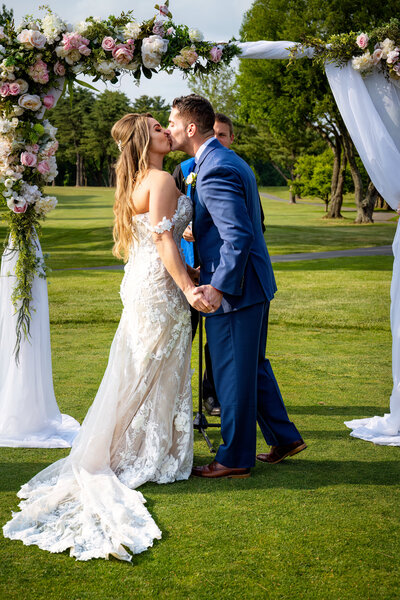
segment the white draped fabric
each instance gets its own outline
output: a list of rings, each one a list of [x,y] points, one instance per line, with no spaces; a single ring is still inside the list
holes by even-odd
[[[325,65],[327,77],[342,117],[367,171],[375,186],[381,195],[394,210],[400,205],[400,181],[398,174],[400,163],[400,91],[399,84],[385,78],[381,72],[375,71],[364,78],[350,63],[341,68],[329,63]],[[400,233],[398,225],[393,245],[394,261],[391,294],[392,362],[393,388],[390,400],[390,413],[365,419],[356,419],[345,423],[352,431],[351,435],[377,444],[400,446]],[[259,41],[239,44],[242,51],[241,58],[266,59],[288,59],[289,49],[295,42],[285,41],[281,42]],[[312,56],[312,49],[307,49],[296,56]]]
[[[32,447],[61,448],[70,447],[79,429],[79,423],[71,417],[60,413],[53,390],[47,283],[46,279],[36,276],[33,283],[32,293],[33,299],[32,305],[31,336],[30,340],[22,339],[18,366],[15,360],[14,350],[16,339],[16,315],[11,299],[15,278],[15,266],[18,258],[17,253],[7,249],[3,255],[1,262],[0,289],[0,346],[1,350],[0,371],[0,446],[15,447]],[[40,245],[37,240],[37,257],[42,257]]]

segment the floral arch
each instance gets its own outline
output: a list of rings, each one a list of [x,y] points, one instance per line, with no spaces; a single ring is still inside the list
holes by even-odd
[[[241,51],[233,44],[220,44],[204,41],[201,31],[173,23],[168,0],[164,5],[155,5],[156,15],[140,24],[134,20],[132,11],[102,20],[91,17],[73,27],[62,20],[47,7],[45,16],[41,19],[26,18],[17,28],[12,21],[0,28],[0,97],[1,107],[0,130],[0,200],[9,228],[9,251],[17,251],[16,282],[13,292],[12,301],[18,313],[16,354],[17,358],[22,336],[29,334],[32,284],[35,274],[44,272],[43,260],[37,258],[36,241],[40,231],[40,224],[48,212],[55,208],[58,199],[44,194],[43,188],[57,177],[56,153],[58,148],[57,131],[50,123],[51,111],[67,88],[71,93],[74,82],[91,88],[92,86],[78,79],[80,74],[91,76],[94,82],[100,80],[116,83],[121,74],[129,73],[139,82],[141,77],[151,78],[154,73],[161,71],[171,72],[177,69],[184,73],[195,72],[206,74],[219,69],[220,65],[228,63]]]

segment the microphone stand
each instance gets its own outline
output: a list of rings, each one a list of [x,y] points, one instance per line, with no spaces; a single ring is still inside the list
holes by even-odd
[[[197,429],[201,434],[206,442],[211,453],[215,453],[215,451],[205,429],[212,427],[220,427],[220,423],[208,423],[206,416],[203,412],[202,393],[203,364],[203,316],[199,314],[199,365],[198,394],[199,402],[198,411],[194,419],[193,424],[194,429]]]

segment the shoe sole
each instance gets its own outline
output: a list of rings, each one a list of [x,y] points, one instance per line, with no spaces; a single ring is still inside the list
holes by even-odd
[[[277,464],[284,460],[285,458],[293,456],[297,454],[308,447],[304,444],[292,450],[279,459],[275,461],[266,461],[256,458],[259,462],[261,462],[269,464]]]

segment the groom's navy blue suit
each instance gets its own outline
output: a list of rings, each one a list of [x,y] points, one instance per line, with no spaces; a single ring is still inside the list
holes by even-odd
[[[213,367],[216,390],[221,406],[221,432],[223,440],[215,459],[226,467],[246,468],[254,466],[256,450],[256,420],[269,445],[285,445],[302,438],[294,425],[290,422],[270,363],[265,357],[269,304],[276,290],[274,275],[261,227],[259,196],[255,177],[249,166],[232,151],[224,147],[215,138],[203,151],[196,166],[197,177],[194,195],[194,213],[193,228],[200,264],[200,284],[210,284],[223,293],[222,304],[216,312],[206,315],[206,329]]]

